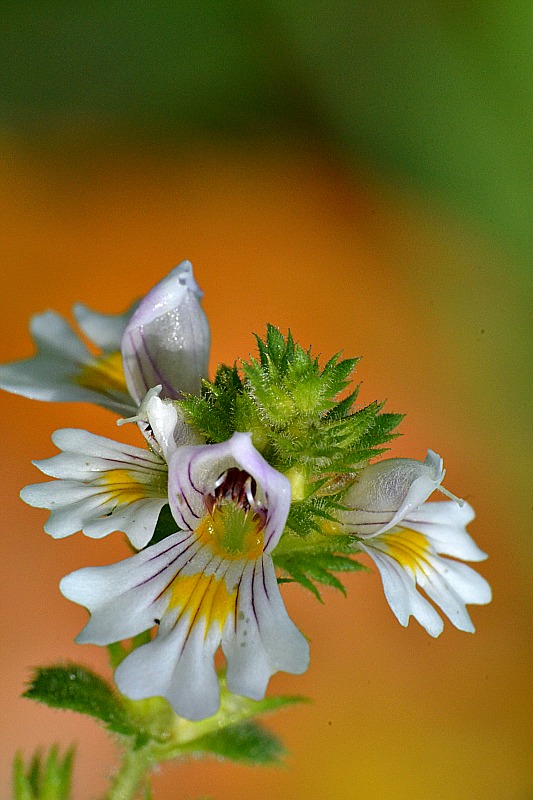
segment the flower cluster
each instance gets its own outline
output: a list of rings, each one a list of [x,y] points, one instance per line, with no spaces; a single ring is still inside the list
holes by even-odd
[[[299,675],[309,667],[309,643],[287,615],[280,591],[280,580],[296,580],[316,592],[316,582],[343,587],[332,572],[357,568],[352,555],[365,552],[378,567],[389,606],[404,627],[412,614],[432,637],[440,634],[444,625],[435,605],[462,631],[475,630],[465,604],[490,602],[490,585],[462,561],[482,561],[485,557],[465,529],[475,515],[470,505],[453,497],[443,487],[442,459],[430,450],[424,463],[409,459],[372,461],[401,417],[381,413],[380,403],[354,411],[355,393],[335,401],[356,361],[330,360],[322,370],[313,356],[270,326],[265,340],[258,340],[260,357],[238,367],[220,367],[212,384],[207,379],[210,331],[190,263],[184,261],[123,316],[100,315],[80,305],[74,306],[75,321],[100,354],[95,356],[62,318],[51,312],[34,317],[31,327],[38,351],[32,359],[0,367],[0,387],[41,400],[95,402],[139,424],[145,446],[135,448],[82,430],[60,429],[51,437],[61,453],[34,464],[53,481],[26,486],[20,495],[30,505],[51,510],[44,530],[56,539],[79,532],[96,539],[117,531],[125,533],[135,553],[117,564],[79,569],[60,581],[63,596],[89,609],[90,619],[76,641],[107,646],[150,630],[145,643],[131,651],[115,670],[116,685],[131,700],[164,696],[178,715],[196,721],[216,714],[221,698],[214,656],[220,646],[225,657],[227,686],[232,693],[256,700],[263,698],[271,675],[280,670]],[[446,501],[426,502],[435,489],[450,497]]]

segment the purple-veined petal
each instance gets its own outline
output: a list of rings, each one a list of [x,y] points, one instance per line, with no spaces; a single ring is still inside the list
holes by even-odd
[[[184,261],[146,295],[140,302],[125,330],[122,341],[122,352],[125,376],[130,393],[139,404],[149,389],[161,383],[162,397],[177,399],[185,393],[199,394],[202,378],[206,377],[209,354],[210,338],[208,322],[200,304],[201,291],[194,280],[191,263]]]
[[[339,512],[338,518],[346,525],[348,532],[365,538],[378,535],[392,528],[426,500],[433,491],[438,488],[444,476],[441,458],[430,449],[424,463],[410,459],[389,459],[365,467],[360,473],[356,481],[347,491],[342,502],[350,510]]]
[[[179,532],[133,556],[114,564],[80,569],[64,577],[59,587],[65,597],[87,608],[92,617],[77,637],[76,642],[104,645],[134,636],[152,627],[156,621],[161,619],[168,604],[168,598],[163,595],[164,590],[183,566],[200,547],[189,532]]]
[[[64,451],[54,457],[33,463],[45,474],[59,479],[54,481],[26,486],[21,493],[22,499],[30,505],[49,509],[51,513],[44,530],[56,539],[68,536],[81,529],[88,537],[99,538],[115,531],[124,531],[135,548],[144,547],[152,537],[160,511],[167,502],[167,468],[163,460],[149,451],[126,445],[77,429],[64,429],[53,433],[53,442]]]
[[[302,674],[309,666],[309,646],[307,641],[288,616],[279,589],[271,557],[265,553],[261,558],[247,564],[241,576],[235,619],[228,620],[222,639],[222,648],[227,660],[227,680],[229,691],[257,700],[264,698],[270,676],[280,670],[293,674]]]
[[[179,448],[169,460],[169,501],[172,512],[181,528],[195,529],[206,513],[205,496],[213,492],[217,480],[225,471],[233,467],[243,470],[253,477],[257,484],[257,498],[266,510],[266,520],[264,528],[264,552],[269,553],[276,546],[283,531],[290,507],[291,497],[290,481],[267,463],[252,444],[251,434],[237,432],[224,443]]]
[[[410,616],[414,616],[417,620],[432,637],[438,637],[443,629],[444,625],[440,616],[427,600],[417,591],[414,575],[407,571],[397,562],[393,558],[377,549],[373,545],[374,539],[370,547],[361,541],[361,547],[372,559],[378,568],[382,581],[384,591],[388,604],[402,626],[407,627]]]
[[[189,620],[185,616],[171,630],[167,636],[158,635],[153,641],[138,648],[121,663],[115,674],[115,681],[121,692],[131,699],[143,699],[155,696],[165,697],[178,715],[193,721],[204,719],[217,712],[220,702],[220,688],[214,664],[214,655],[219,645],[220,635],[213,626],[207,632],[204,618],[189,631]]]
[[[401,527],[359,542],[361,547],[374,561],[380,572],[387,601],[402,625],[406,625],[411,613],[433,637],[440,634],[443,625],[437,622],[437,613],[416,589],[418,585],[443,612],[458,629],[468,632],[474,632],[474,627],[466,608],[466,603],[485,604],[491,601],[491,591],[488,582],[465,564],[440,556],[435,550],[431,540],[419,531]],[[465,511],[462,518],[467,519],[471,512]]]
[[[309,651],[307,641],[289,619],[280,596],[271,558],[264,554],[255,560],[222,558],[192,532],[181,531],[117,564],[78,570],[62,580],[60,588],[66,597],[86,607],[91,613],[91,619],[76,640],[81,643],[106,644],[132,636],[158,624],[158,633],[153,641],[137,649],[122,662],[115,675],[118,688],[132,700],[163,695],[178,714],[192,720],[202,719],[216,713],[219,703],[219,691],[213,656],[221,643],[227,660],[228,686],[233,691],[255,699],[263,698],[270,675],[281,669],[294,673],[302,673],[308,667]]]

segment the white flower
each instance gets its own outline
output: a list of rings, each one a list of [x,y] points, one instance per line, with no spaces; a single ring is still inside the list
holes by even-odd
[[[488,557],[478,547],[464,528],[476,516],[471,506],[458,500],[431,503],[425,502],[435,488],[450,496],[441,484],[445,474],[440,457],[430,450],[424,463],[408,459],[389,459],[363,469],[358,479],[346,492],[342,503],[350,510],[338,513],[348,532],[357,535],[361,549],[371,557],[378,567],[388,603],[401,624],[406,626],[412,614],[431,636],[438,636],[443,630],[443,621],[432,605],[417,590],[418,585],[459,630],[474,632],[474,627],[466,608],[466,603],[483,604],[491,601],[491,591],[488,582],[472,569],[456,560],[480,561]]]
[[[161,510],[168,501],[168,478],[167,459],[178,447],[190,441],[191,432],[179,417],[177,410],[171,402],[165,402],[154,396],[147,405],[147,421],[152,439],[158,446],[158,452],[118,443],[83,430],[73,429],[57,430],[52,437],[54,444],[63,451],[58,455],[34,463],[44,474],[60,480],[26,486],[21,492],[21,498],[31,506],[50,509],[51,513],[44,527],[45,531],[55,538],[63,538],[81,530],[88,537],[101,538],[114,531],[123,531],[137,550],[143,547],[151,540]]]
[[[199,393],[201,378],[206,376],[209,348],[209,327],[199,301],[202,294],[193,278],[191,264],[184,260],[135,307],[120,315],[99,314],[78,303],[73,308],[74,317],[81,330],[100,352],[94,355],[66,320],[52,310],[32,317],[29,327],[38,352],[31,358],[0,366],[0,388],[29,398],[50,401],[80,401],[96,403],[126,417],[133,415],[147,391],[157,384],[162,384],[162,397],[179,398],[184,392]]]
[[[227,660],[227,685],[232,692],[257,700],[264,696],[270,676],[280,669],[297,675],[307,669],[309,657],[308,643],[288,617],[280,594],[270,553],[281,536],[290,506],[291,494],[289,480],[270,466],[254,448],[249,434],[238,433],[222,444],[183,447],[176,450],[169,463],[169,498],[174,517],[183,530],[115,565],[82,569],[62,579],[61,591],[68,598],[88,608],[92,617],[76,641],[103,645],[133,636],[158,624],[157,637],[132,652],[119,666],[114,677],[120,690],[133,700],[163,695],[178,714],[195,721],[216,713],[220,701],[219,686],[214,664],[214,655],[220,644]]]

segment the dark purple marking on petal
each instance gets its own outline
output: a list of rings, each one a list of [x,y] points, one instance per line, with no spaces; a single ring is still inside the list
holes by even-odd
[[[157,365],[157,362],[149,351],[147,342],[143,334],[141,334],[144,350],[147,356],[153,372],[157,379],[153,385],[162,384],[163,386],[163,391],[167,391],[167,396],[173,399],[177,399],[180,397],[181,393],[173,387],[162,373]]]
[[[196,543],[196,540],[188,544],[189,545],[182,550],[170,561],[166,564],[157,572],[152,575],[132,588],[137,588],[147,584],[156,578],[168,569],[185,553]],[[154,602],[163,594],[179,572],[174,574],[163,590],[156,596],[152,602]],[[181,569],[188,564],[198,551],[197,551],[182,565]],[[178,546],[177,544],[172,547]],[[174,548],[169,548],[170,550]],[[154,557],[154,559],[158,557]]]
[[[146,392],[150,387],[146,377],[142,363],[139,357],[139,349],[133,335],[135,331],[129,331],[128,335],[134,356],[138,371],[141,377],[142,381],[144,385],[144,392]],[[141,333],[138,331],[142,341],[143,338]]]
[[[256,624],[259,630],[259,622],[255,607],[255,599],[254,595],[256,574],[257,560],[254,564],[251,585],[251,604],[254,617],[256,621]]]
[[[265,574],[264,563],[264,555],[262,555],[261,558],[261,566],[263,585],[264,590],[267,600],[271,600],[270,599],[268,591],[266,584]]]
[[[236,635],[237,629],[238,615],[239,605],[239,601],[242,579],[243,581],[244,569],[241,574],[238,582],[236,587],[236,591],[234,613],[234,630]]]
[[[169,552],[175,548],[180,546],[186,544],[192,536],[193,532],[192,531],[187,534],[187,536],[183,538],[171,545],[166,549],[155,555],[150,557],[147,561],[147,563],[156,560],[162,556],[166,555]]]
[[[192,478],[191,467],[191,465],[192,459],[191,459],[188,464],[188,478],[192,488],[200,495],[204,495],[206,493],[197,488]]]
[[[179,475],[176,475],[176,480],[178,487],[179,493],[185,502],[192,516],[196,519],[200,519],[199,515],[194,512],[192,508],[182,487]],[[188,526],[179,509],[178,512],[182,518],[185,524]]]

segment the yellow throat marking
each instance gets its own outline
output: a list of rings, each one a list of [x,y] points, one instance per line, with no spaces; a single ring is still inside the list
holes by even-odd
[[[180,609],[180,617],[186,614],[189,618],[189,634],[195,624],[205,619],[205,634],[214,622],[221,631],[228,617],[235,614],[237,595],[236,590],[229,592],[223,577],[219,578],[203,573],[198,573],[193,575],[179,575],[175,578],[170,587],[170,599],[167,611],[176,608]]]
[[[120,351],[110,353],[95,357],[93,361],[82,366],[80,372],[74,379],[77,384],[85,388],[104,394],[115,393],[128,394],[122,362],[122,356]]]
[[[411,529],[406,528],[394,533],[386,533],[379,536],[379,541],[385,545],[384,549],[386,553],[396,561],[403,567],[410,569],[414,574],[427,560],[427,555],[430,549],[429,543],[424,535]]]
[[[106,471],[97,477],[92,483],[103,487],[103,492],[106,496],[106,502],[112,501],[118,505],[126,505],[147,498],[164,496],[164,486],[159,486],[154,482],[150,484],[139,481],[136,475],[127,469],[115,469]],[[162,482],[167,477],[163,474]]]

